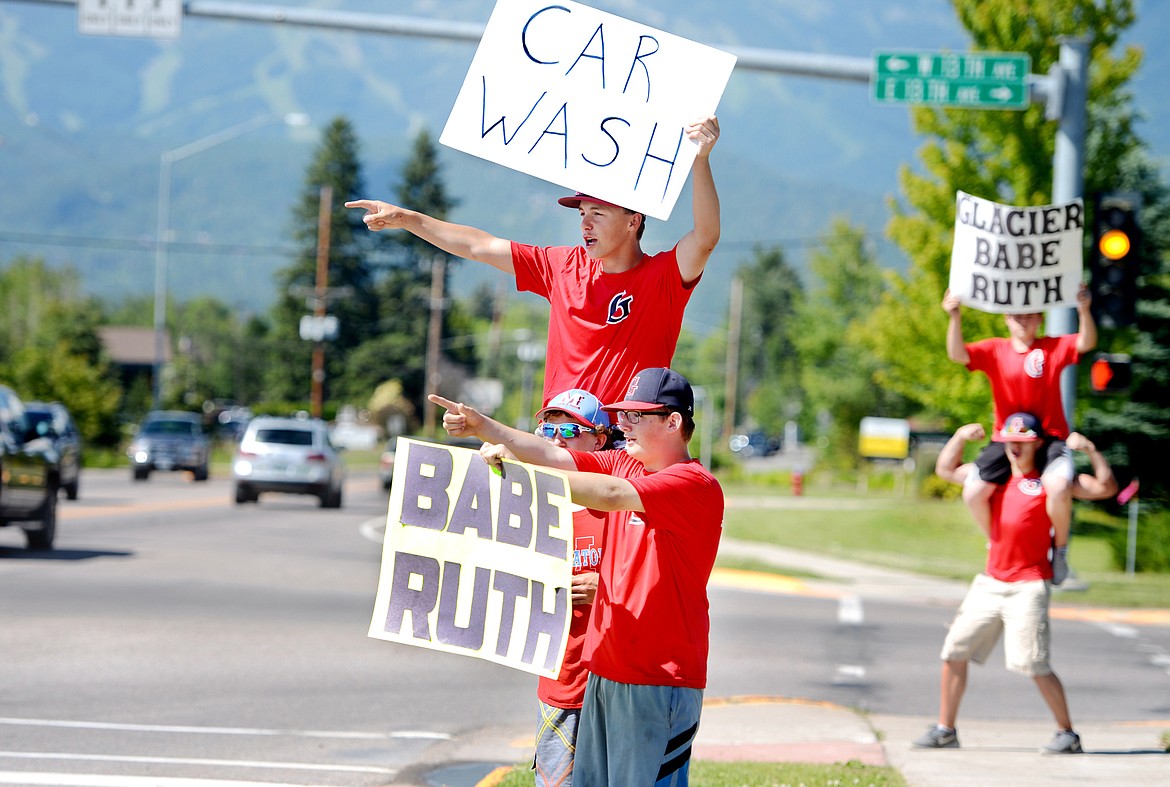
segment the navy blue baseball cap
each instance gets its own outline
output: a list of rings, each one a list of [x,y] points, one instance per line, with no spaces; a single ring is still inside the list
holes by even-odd
[[[646,412],[666,407],[693,417],[694,407],[694,395],[691,385],[682,375],[668,368],[647,368],[636,373],[632,379],[623,400],[612,404],[605,405],[602,409],[611,412],[624,410]]]

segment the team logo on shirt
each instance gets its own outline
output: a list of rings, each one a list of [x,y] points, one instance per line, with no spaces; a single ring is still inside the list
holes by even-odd
[[[607,320],[607,324],[616,324],[625,320],[630,316],[633,298],[634,297],[623,291],[614,296],[609,303]]]
[[[1022,494],[1035,497],[1040,495],[1043,491],[1042,484],[1039,478],[1023,478],[1018,482],[1017,487]]]
[[[1036,379],[1041,378],[1044,372],[1045,355],[1043,350],[1039,349],[1034,349],[1025,356],[1024,363],[1024,371],[1029,376]]]
[[[596,568],[600,563],[602,552],[600,548],[594,546],[595,540],[593,536],[583,537],[575,538],[573,554],[573,569],[577,570],[585,568]]]

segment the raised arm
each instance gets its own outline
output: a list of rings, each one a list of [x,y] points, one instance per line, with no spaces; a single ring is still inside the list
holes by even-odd
[[[1080,433],[1072,432],[1066,441],[1066,445],[1070,450],[1083,452],[1089,457],[1093,473],[1079,473],[1073,487],[1073,496],[1079,499],[1090,500],[1109,499],[1118,493],[1118,484],[1109,463],[1090,440]]]
[[[511,242],[475,228],[444,221],[419,212],[400,207],[383,201],[362,199],[344,203],[346,207],[364,209],[366,213],[363,219],[369,230],[403,229],[454,256],[486,263],[508,274],[515,275],[511,252]]]
[[[565,470],[575,470],[576,466],[569,451],[537,435],[506,426],[484,415],[468,405],[451,401],[432,393],[427,398],[435,404],[445,408],[447,412],[443,416],[443,427],[448,434],[454,436],[474,436],[486,442],[500,446],[520,462]],[[481,457],[499,468],[501,459],[508,454],[501,452],[494,456],[490,452],[481,451]]]
[[[1076,309],[1078,316],[1079,328],[1076,343],[1076,350],[1079,355],[1083,356],[1095,348],[1097,341],[1097,328],[1091,312],[1091,295],[1086,284],[1082,283],[1078,291]]]
[[[952,436],[941,450],[936,460],[935,473],[945,480],[958,484],[963,484],[974,465],[970,463],[962,464],[963,451],[967,442],[985,439],[985,432],[983,426],[977,422],[960,427]]]
[[[950,360],[965,366],[971,361],[963,338],[961,320],[961,305],[958,296],[953,295],[948,288],[944,294],[942,306],[949,316],[946,338],[947,355]]]
[[[693,229],[678,242],[676,254],[683,281],[688,284],[696,280],[703,272],[708,260],[720,237],[721,229],[720,204],[709,161],[710,154],[720,134],[718,119],[714,116],[708,116],[686,127],[687,137],[697,144],[698,150],[692,168]]]

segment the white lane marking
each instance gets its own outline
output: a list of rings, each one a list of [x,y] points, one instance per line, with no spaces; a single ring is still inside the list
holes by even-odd
[[[1105,621],[1101,621],[1097,625],[1108,633],[1116,637],[1126,639],[1134,639],[1138,637],[1138,630],[1133,626]]]
[[[854,595],[839,598],[837,619],[839,624],[848,625],[862,625],[864,622],[864,611],[861,597]]]
[[[314,785],[283,783],[185,778],[135,777],[123,775],[114,776],[91,774],[76,774],[41,772],[0,772],[0,784],[33,785],[55,787],[314,787]]]
[[[866,670],[864,666],[856,665],[846,665],[842,664],[836,666],[834,675],[832,681],[832,685],[858,685],[864,683],[866,675]]]
[[[384,733],[372,732],[344,731],[281,730],[277,729],[156,725],[42,719],[12,718],[0,717],[0,725],[52,727],[161,733],[235,735],[248,736],[278,736],[370,740],[407,739],[422,739],[449,740],[452,735],[445,733],[412,730]]]
[[[359,525],[359,532],[365,538],[376,543],[382,544],[384,541],[386,518],[382,517],[365,521]]]
[[[231,760],[193,758],[181,758],[84,754],[78,754],[62,752],[20,752],[0,751],[0,759],[53,760],[145,764],[180,765],[295,770],[352,773],[367,773],[393,776],[397,773],[396,769],[369,766],[354,766],[268,761]]]

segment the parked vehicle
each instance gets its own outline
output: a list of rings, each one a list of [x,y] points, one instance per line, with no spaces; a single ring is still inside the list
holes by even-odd
[[[260,416],[251,420],[238,446],[232,467],[236,504],[257,502],[261,493],[274,492],[314,495],[319,497],[321,508],[341,508],[345,466],[343,459],[330,440],[327,425],[320,419]]]
[[[23,402],[11,388],[0,385],[0,527],[17,524],[24,530],[28,547],[37,550],[52,549],[56,531],[59,479],[57,475],[58,457],[46,426],[35,427],[30,423]]]
[[[68,409],[59,402],[44,403],[35,401],[26,403],[26,412],[32,429],[49,428],[51,432],[45,435],[52,441],[59,458],[58,472],[60,487],[69,500],[77,500],[79,492],[80,473],[82,462],[82,441],[81,436]]]
[[[191,471],[196,481],[206,481],[209,476],[210,442],[203,429],[201,416],[195,413],[180,411],[152,411],[144,419],[127,450],[134,480],[147,480],[152,471]]]
[[[778,440],[770,439],[761,431],[753,431],[749,433],[733,435],[730,439],[729,446],[734,453],[741,457],[759,457],[768,456],[779,450],[780,445]]]

